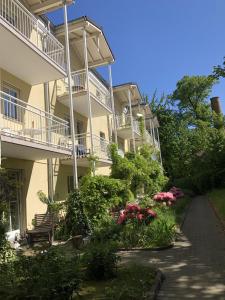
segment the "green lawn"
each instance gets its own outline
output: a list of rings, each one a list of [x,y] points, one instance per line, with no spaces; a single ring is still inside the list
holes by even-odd
[[[225,220],[225,188],[221,189],[215,189],[208,193],[207,195],[212,203],[223,220]]]

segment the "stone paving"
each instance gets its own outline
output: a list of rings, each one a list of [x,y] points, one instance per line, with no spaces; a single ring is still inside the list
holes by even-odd
[[[225,234],[222,227],[211,208],[206,198],[202,196],[193,199],[183,226],[181,235],[179,239],[175,244],[174,248],[167,250],[151,252],[145,251],[126,252],[122,254],[122,262],[140,262],[144,264],[150,263],[161,269],[166,277],[158,297],[159,300],[203,299],[218,299],[225,300]]]

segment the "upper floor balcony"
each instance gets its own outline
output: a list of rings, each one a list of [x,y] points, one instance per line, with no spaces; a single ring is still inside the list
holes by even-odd
[[[0,67],[19,78],[32,85],[59,79],[65,77],[64,56],[64,47],[45,26],[43,21],[37,18],[32,14],[17,0],[0,0],[0,34],[1,38],[0,57]]]
[[[110,94],[109,90],[93,72],[89,71],[89,84],[87,84],[87,80],[85,70],[80,70],[82,71],[77,71],[72,73],[72,89],[74,105],[74,110],[80,114],[84,116],[89,117],[88,91],[88,85],[89,87],[90,99],[91,103],[92,117],[97,117],[112,114],[112,106]],[[57,86],[58,94],[58,100],[65,105],[69,106],[68,82],[66,78],[65,80],[58,81],[58,88]]]
[[[11,157],[29,160],[38,160],[53,157],[64,157],[67,155],[71,155],[71,152],[68,135],[69,129],[67,122],[53,115],[28,104],[28,103],[21,100],[10,95],[0,91],[0,126],[1,144],[2,156]]]
[[[138,121],[133,118],[132,119],[130,115],[123,115],[119,116],[116,116],[117,135],[121,138],[126,139],[131,139],[133,138],[133,134],[135,139],[140,139],[141,137],[140,128],[139,130],[139,125]],[[133,120],[133,124],[132,126],[132,122]],[[133,129],[133,133],[132,132]]]
[[[96,158],[96,163],[98,167],[100,167],[107,166],[111,164],[111,160],[110,156],[109,149],[110,142],[103,138],[97,135],[88,133],[84,133],[82,134],[78,134],[77,133],[75,142],[76,144],[77,166],[82,167],[89,167],[90,165],[90,158],[93,154]],[[62,161],[63,164],[72,164],[72,162],[71,157],[67,159]],[[92,150],[92,143],[93,145],[93,153]]]

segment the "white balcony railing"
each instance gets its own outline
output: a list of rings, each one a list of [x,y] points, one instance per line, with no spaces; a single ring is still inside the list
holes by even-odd
[[[112,110],[112,106],[110,94],[109,90],[105,87],[101,81],[91,72],[89,70],[89,87],[91,96],[97,101],[104,105],[107,109]],[[81,71],[72,72],[72,89],[73,93],[86,92],[87,92],[86,72],[83,70]],[[68,84],[66,80],[65,82],[66,88],[66,92],[68,92]]]
[[[130,128],[128,127],[132,128],[131,124],[131,120],[132,120],[130,115],[123,115],[121,116],[116,116],[116,120],[117,128],[119,129],[126,128]],[[140,135],[139,124],[137,120],[133,119],[133,128],[136,133]]]
[[[81,134],[77,134],[76,137],[76,146],[77,156],[78,158],[87,157],[91,155],[91,137],[90,133],[85,133]],[[109,148],[110,142],[94,134],[93,135],[93,154],[99,159],[110,160]]]
[[[146,143],[150,144],[151,145],[155,144],[153,143],[153,139],[150,133],[146,130],[145,131],[144,138]]]
[[[0,92],[0,130],[2,135],[18,138],[18,139],[54,147],[62,149],[70,149],[68,141],[69,141],[68,134],[69,131],[68,122],[65,121],[55,116],[30,105],[27,103],[1,91]]]
[[[39,49],[46,55],[55,63],[59,66],[64,69],[64,48],[62,44],[47,30],[41,21],[37,19],[17,0],[0,0],[0,17],[11,26],[15,30],[25,38],[31,43]]]

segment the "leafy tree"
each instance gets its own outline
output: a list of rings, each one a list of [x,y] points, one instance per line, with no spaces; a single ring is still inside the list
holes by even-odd
[[[182,113],[187,115],[188,118],[198,119],[204,121],[210,121],[211,113],[210,106],[207,99],[210,94],[212,90],[213,85],[216,83],[216,79],[211,76],[184,76],[177,84],[176,89],[171,96],[172,101],[177,104],[178,108]]]

